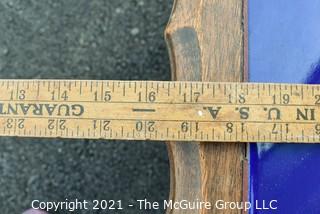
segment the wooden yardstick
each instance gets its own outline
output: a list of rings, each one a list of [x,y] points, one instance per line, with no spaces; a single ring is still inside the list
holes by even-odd
[[[316,85],[245,83],[196,82],[130,81],[63,80],[0,80],[0,125],[0,136],[48,137],[139,140],[161,140],[220,142],[294,142],[315,143],[320,141],[320,118],[319,114],[320,96],[320,86]]]

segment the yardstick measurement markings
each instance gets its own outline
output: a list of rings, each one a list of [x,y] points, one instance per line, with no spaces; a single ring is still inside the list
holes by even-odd
[[[320,142],[320,94],[318,85],[284,84],[252,83],[177,82],[143,81],[53,80],[0,80],[0,136],[53,137],[73,138],[150,140],[193,141],[208,141],[245,142],[249,141],[268,142],[295,142],[316,143]]]

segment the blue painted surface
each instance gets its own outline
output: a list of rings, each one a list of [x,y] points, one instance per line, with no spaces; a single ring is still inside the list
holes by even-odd
[[[249,0],[249,59],[250,81],[255,82],[274,82],[309,83],[313,84],[320,83],[320,0]],[[262,200],[278,200],[276,211],[251,209],[251,213],[282,213],[287,214],[320,213],[320,145],[290,144],[250,144],[250,199],[253,204],[258,199],[262,204]]]

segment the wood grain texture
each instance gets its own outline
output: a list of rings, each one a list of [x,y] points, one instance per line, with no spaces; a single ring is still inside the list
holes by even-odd
[[[170,56],[173,80],[182,80],[238,82],[243,81],[247,76],[244,71],[246,64],[244,56],[245,52],[244,25],[245,1],[237,0],[176,0],[165,34]],[[168,149],[171,167],[171,186],[170,199],[177,201],[183,200],[194,201],[198,199],[202,201],[208,201],[214,204],[218,200],[241,202],[246,194],[246,156],[246,144],[217,143],[213,144],[195,142],[191,143],[168,142]],[[213,209],[209,210],[168,210],[167,214],[175,214],[182,213],[186,214],[232,213],[241,213],[241,210],[222,210]]]

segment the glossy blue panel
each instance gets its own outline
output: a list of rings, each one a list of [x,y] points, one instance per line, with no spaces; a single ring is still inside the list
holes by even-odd
[[[255,82],[289,82],[320,83],[320,0],[249,0],[249,59],[250,81]],[[290,144],[251,144],[250,149],[250,199],[252,203],[259,199],[261,207],[262,200],[278,200],[278,210],[263,210],[251,209],[251,213],[282,213],[287,214],[320,213],[320,145]]]

